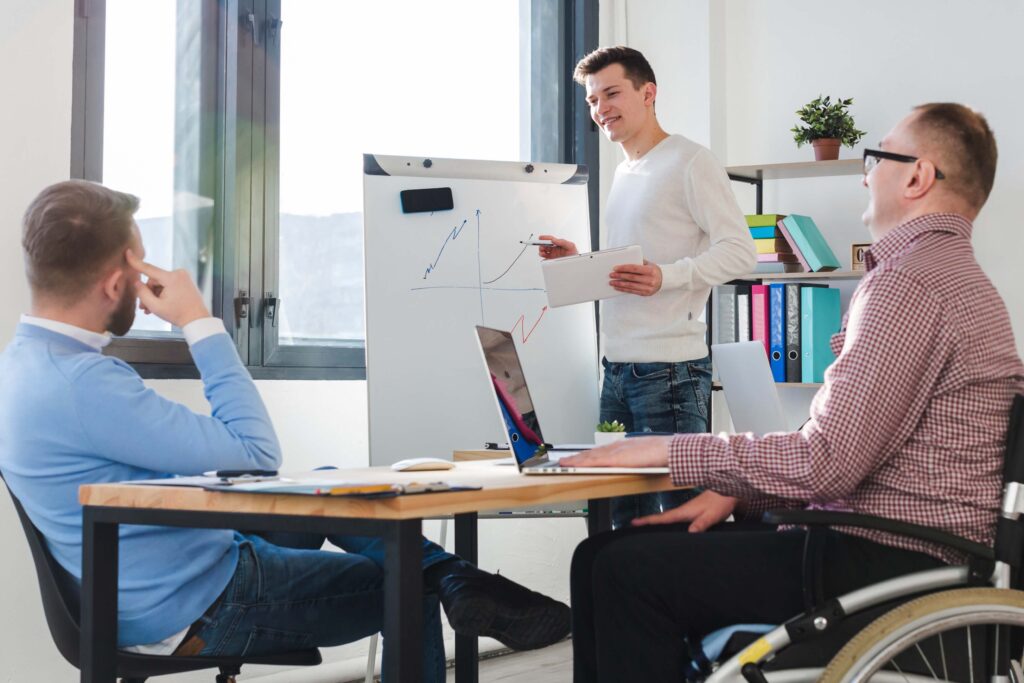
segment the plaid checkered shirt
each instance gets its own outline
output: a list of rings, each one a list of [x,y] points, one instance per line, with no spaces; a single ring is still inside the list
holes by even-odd
[[[809,419],[797,433],[677,435],[671,443],[668,462],[676,485],[698,485],[744,500],[747,517],[772,508],[804,507],[855,512],[934,527],[982,543],[992,544],[1001,493],[1001,469],[1012,398],[1024,389],[1024,371],[1003,301],[976,261],[970,240],[973,225],[960,215],[937,212],[901,224],[869,249],[866,255],[867,272],[853,295],[841,329],[830,341],[837,360],[825,371],[824,384],[813,399]],[[839,530],[891,546],[927,553],[948,562],[963,562],[963,556],[942,546],[874,530],[844,527]]]

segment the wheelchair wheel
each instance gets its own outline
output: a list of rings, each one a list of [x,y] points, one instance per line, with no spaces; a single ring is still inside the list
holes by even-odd
[[[1024,591],[988,588],[968,588],[935,593],[901,605],[879,618],[855,636],[831,661],[820,680],[825,683],[857,683],[871,681],[987,681],[992,674],[993,658],[1002,663],[1002,670],[1014,679],[1020,670],[1022,634],[1024,630]]]

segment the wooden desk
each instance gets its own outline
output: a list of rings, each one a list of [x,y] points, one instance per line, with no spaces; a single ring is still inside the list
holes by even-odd
[[[196,488],[105,484],[81,486],[79,498],[83,506],[83,530],[81,652],[81,680],[85,683],[115,683],[118,532],[120,523],[206,528],[295,531],[381,536],[386,544],[384,638],[388,645],[383,667],[386,680],[410,683],[421,680],[422,620],[421,532],[424,517],[455,515],[455,552],[470,562],[477,562],[477,513],[488,510],[589,499],[588,527],[591,534],[610,528],[608,497],[673,489],[667,475],[570,475],[524,476],[514,467],[484,461],[460,462],[455,469],[444,471],[397,473],[385,467],[330,471],[330,477],[354,481],[406,483],[443,480],[451,483],[481,485],[481,490],[368,499],[211,492]],[[457,635],[456,640],[456,683],[477,683],[477,639]],[[292,478],[324,478],[325,471],[287,475]]]

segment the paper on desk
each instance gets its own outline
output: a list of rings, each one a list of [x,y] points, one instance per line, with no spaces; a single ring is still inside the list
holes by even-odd
[[[148,485],[171,486],[187,486],[226,492],[290,494],[327,496],[391,496],[422,493],[479,489],[479,486],[453,486],[445,482],[415,482],[403,483],[357,482],[348,480],[324,478],[299,480],[282,477],[260,481],[247,482],[238,480],[226,481],[216,477],[194,476],[129,481],[122,483]]]

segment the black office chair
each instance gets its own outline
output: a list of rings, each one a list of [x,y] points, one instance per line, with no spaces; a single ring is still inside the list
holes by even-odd
[[[45,616],[53,640],[61,654],[69,663],[78,668],[80,635],[79,587],[75,580],[53,557],[46,546],[43,536],[28,517],[19,501],[12,493],[11,498],[27,537],[39,583]],[[218,667],[220,672],[216,679],[217,683],[233,683],[243,664],[259,664],[285,666],[315,666],[322,662],[320,652],[314,648],[269,656],[247,657],[196,657],[141,655],[119,651],[117,655],[117,674],[123,683],[143,683],[146,678]]]

